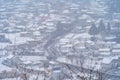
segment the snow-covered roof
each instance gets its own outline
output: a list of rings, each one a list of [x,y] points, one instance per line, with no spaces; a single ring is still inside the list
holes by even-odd
[[[108,48],[101,48],[100,47],[99,52],[109,52],[111,50]]]
[[[101,55],[110,55],[110,52],[100,52]]]
[[[69,10],[65,10],[61,13],[70,13],[70,11]]]
[[[68,42],[71,40],[67,39],[63,38],[65,39],[60,39],[60,43],[65,42],[63,43]]]
[[[42,60],[46,60],[48,59],[44,56],[22,56],[20,59],[23,61],[37,61]]]
[[[112,52],[115,53],[120,53],[120,49],[113,49]]]
[[[30,61],[25,61],[22,63],[27,64],[33,63]]]
[[[75,34],[75,37],[74,35],[73,39],[80,38],[85,38],[86,39],[91,37],[92,36],[87,33],[82,33],[80,34]]]
[[[5,71],[3,70],[10,71],[12,70],[12,68],[6,66],[2,64],[2,63],[5,58],[0,58],[0,72]]]
[[[113,60],[109,58],[104,58],[102,61],[102,63],[107,64],[108,64]]]
[[[5,58],[9,58],[9,59],[15,56],[11,54],[12,55],[9,55]]]
[[[120,48],[120,44],[115,44],[117,45],[113,45],[113,48]]]
[[[102,63],[107,64],[109,64],[112,60],[117,59],[120,57],[118,56],[114,56],[116,57],[111,57],[103,58]]]

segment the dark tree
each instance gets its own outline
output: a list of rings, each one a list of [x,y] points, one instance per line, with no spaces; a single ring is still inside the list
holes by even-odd
[[[93,23],[89,31],[89,34],[92,35],[97,35],[98,34],[98,30],[95,24]]]
[[[107,31],[111,31],[111,26],[109,22],[107,24]]]
[[[117,37],[120,37],[120,22],[116,22],[114,26],[116,28],[116,32],[115,33]]]
[[[100,20],[98,27],[98,29],[100,33],[104,31],[105,30],[105,26],[103,22],[103,20]]]

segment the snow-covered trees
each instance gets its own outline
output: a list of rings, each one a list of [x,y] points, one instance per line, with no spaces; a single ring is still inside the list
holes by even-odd
[[[100,20],[99,24],[98,25],[98,30],[100,34],[102,32],[105,31],[105,26],[103,22],[103,20]]]
[[[106,3],[108,6],[108,8],[109,12],[116,13],[120,13],[120,0],[107,0]]]

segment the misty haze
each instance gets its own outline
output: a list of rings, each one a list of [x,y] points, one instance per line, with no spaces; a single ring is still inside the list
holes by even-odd
[[[120,0],[0,0],[0,80],[120,80]]]

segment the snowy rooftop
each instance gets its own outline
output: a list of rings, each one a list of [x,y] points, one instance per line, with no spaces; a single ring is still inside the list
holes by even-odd
[[[23,56],[20,58],[21,60],[26,62],[27,61],[32,61],[33,62],[42,60],[46,60],[48,59],[44,56]]]

